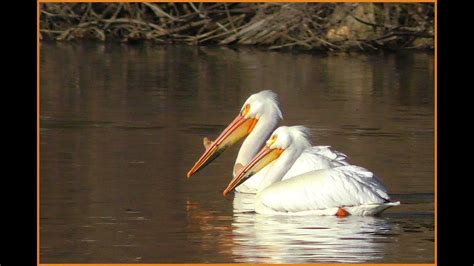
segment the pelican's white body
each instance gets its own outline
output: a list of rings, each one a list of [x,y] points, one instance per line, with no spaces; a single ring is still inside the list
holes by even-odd
[[[257,192],[254,205],[256,212],[261,214],[324,215],[336,215],[341,208],[350,214],[363,216],[370,215],[375,215],[390,207],[399,205],[399,202],[390,202],[388,193],[384,186],[373,173],[362,167],[346,164],[344,155],[337,153],[332,153],[327,149],[322,148],[318,150],[310,146],[307,136],[308,132],[306,128],[299,126],[293,127],[280,127],[274,131],[272,139],[276,139],[276,142],[267,142],[267,149],[279,149],[283,151],[279,157],[264,168],[260,178],[260,182],[253,181]],[[308,165],[323,167],[323,169],[303,172]],[[243,171],[243,176],[257,161],[253,160]],[[320,155],[325,152],[326,156]]]
[[[318,170],[305,173],[283,181],[275,183],[257,194],[255,204],[255,212],[263,214],[296,214],[305,215],[309,214],[318,215],[335,215],[340,207],[352,215],[375,215],[392,206],[399,205],[399,202],[389,202],[389,197],[385,188],[371,172],[361,167],[349,165],[334,168]]]

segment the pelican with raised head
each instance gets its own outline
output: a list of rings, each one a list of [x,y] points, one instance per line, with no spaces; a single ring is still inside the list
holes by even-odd
[[[203,168],[220,155],[223,151],[243,138],[245,139],[238,153],[233,170],[233,176],[236,176],[244,166],[248,164],[250,161],[264,145],[266,140],[277,126],[282,119],[282,114],[279,107],[278,97],[275,93],[269,90],[265,90],[258,93],[251,95],[245,102],[236,118],[232,121],[213,142],[204,137],[205,151],[187,174],[188,178]],[[327,146],[316,146],[308,148],[300,154],[293,166],[283,178],[283,180],[313,170],[330,168],[349,164],[345,161],[347,157],[343,154],[332,150]],[[255,193],[268,167],[263,169],[235,189],[239,192],[246,193]]]
[[[255,206],[255,212],[265,214],[300,214],[333,215],[343,216],[348,215],[375,215],[392,206],[399,205],[399,202],[391,202],[386,189],[373,173],[364,168],[352,165],[343,166],[312,171],[282,181],[282,179],[304,151],[311,147],[308,137],[309,132],[305,127],[299,126],[286,127],[282,126],[275,130],[264,146],[259,152],[244,168],[238,175],[233,178],[222,194],[226,195],[243,182],[252,176],[261,169],[271,164],[263,177],[262,182],[258,185]]]

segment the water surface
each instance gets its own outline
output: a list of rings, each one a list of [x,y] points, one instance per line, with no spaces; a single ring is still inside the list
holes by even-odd
[[[433,54],[408,52],[396,54],[344,55],[297,54],[216,47],[203,47],[72,43],[58,44],[43,42],[40,48],[40,259],[42,263],[138,263],[229,263],[408,262],[434,262]],[[234,208],[235,204],[251,207],[252,197],[239,194],[223,197],[221,193],[229,181],[238,147],[234,147],[190,179],[186,179],[186,173],[203,151],[202,139],[205,135],[214,138],[233,119],[248,95],[264,89],[271,89],[280,95],[285,125],[307,125],[312,131],[314,145],[328,145],[349,155],[352,163],[368,168],[380,177],[394,200],[400,200],[402,205],[388,210],[378,217],[268,217],[255,214],[250,209]]]

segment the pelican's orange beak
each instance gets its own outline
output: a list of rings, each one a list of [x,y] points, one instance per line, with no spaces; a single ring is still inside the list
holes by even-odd
[[[223,192],[224,197],[235,188],[256,173],[270,163],[279,157],[284,150],[279,148],[272,149],[267,145],[262,148],[262,149],[249,163],[237,176],[233,178],[227,187]]]
[[[248,135],[252,131],[256,124],[258,120],[254,118],[246,118],[239,114],[224,130],[218,137],[211,146],[209,146],[187,174],[188,178],[195,173],[210,163],[222,153],[226,149]]]

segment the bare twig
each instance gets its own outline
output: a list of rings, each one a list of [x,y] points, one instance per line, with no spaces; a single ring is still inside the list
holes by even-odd
[[[143,2],[143,4],[150,8],[154,13],[157,16],[163,16],[168,18],[172,20],[173,21],[184,21],[173,16],[164,11],[157,5],[145,2]]]
[[[210,42],[222,45],[239,44],[260,45],[275,49],[296,47],[306,49],[342,50],[349,49],[367,50],[374,49],[409,49],[413,47],[433,47],[433,5],[421,3],[406,5],[391,3],[377,5],[373,8],[363,3],[354,4],[326,3],[202,3],[191,2],[181,3],[153,3],[149,2],[139,3],[79,3],[41,3],[40,8],[41,38],[55,38],[59,40],[67,40],[85,38],[92,38],[103,40],[108,37],[115,37],[124,41],[133,40],[174,41],[195,44]],[[375,28],[368,31],[365,25]],[[376,17],[377,21],[370,18]]]

